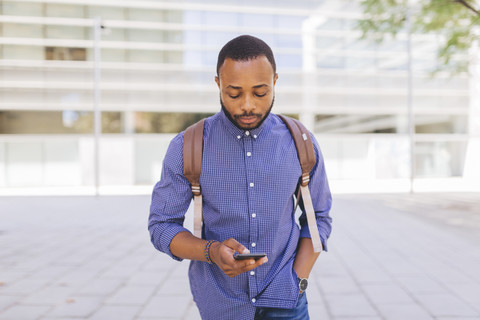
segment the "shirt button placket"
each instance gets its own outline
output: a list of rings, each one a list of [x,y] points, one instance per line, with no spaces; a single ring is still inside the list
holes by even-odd
[[[250,249],[255,248],[257,239],[257,222],[255,210],[255,204],[258,203],[257,194],[255,187],[255,180],[254,173],[255,169],[253,153],[253,141],[251,133],[249,131],[245,131],[244,144],[244,148],[246,173],[246,177],[248,185],[248,203],[249,213],[248,211],[249,219],[249,233]],[[257,293],[256,274],[255,270],[249,273],[249,291],[252,303],[255,303],[256,301],[255,297]]]

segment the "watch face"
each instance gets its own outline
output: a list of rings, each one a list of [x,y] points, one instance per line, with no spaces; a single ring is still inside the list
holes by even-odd
[[[301,291],[305,291],[307,289],[308,285],[308,280],[304,278],[302,279],[300,279],[299,284],[299,288]]]

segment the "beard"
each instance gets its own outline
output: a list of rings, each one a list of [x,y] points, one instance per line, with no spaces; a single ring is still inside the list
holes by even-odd
[[[257,128],[261,126],[262,122],[263,123],[270,113],[272,109],[274,104],[275,96],[273,98],[270,106],[267,112],[263,115],[260,113],[254,113],[252,112],[248,113],[244,112],[243,114],[232,115],[226,108],[222,100],[221,95],[220,97],[220,101],[221,107],[223,111],[229,120],[238,128],[242,130],[252,130]],[[252,127],[243,127],[239,124],[237,119],[241,117],[253,117],[253,116],[257,117],[261,119],[256,126]]]

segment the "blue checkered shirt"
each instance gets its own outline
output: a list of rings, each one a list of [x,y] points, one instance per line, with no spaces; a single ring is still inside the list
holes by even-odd
[[[190,285],[194,300],[198,306],[202,319],[253,319],[256,307],[294,308],[298,298],[298,281],[293,266],[299,237],[310,237],[304,212],[297,221],[294,211],[294,197],[301,174],[301,170],[294,142],[288,129],[278,116],[270,114],[260,127],[247,132],[234,126],[222,111],[205,120],[202,171],[200,181],[203,197],[203,210],[204,216],[203,239],[223,241],[233,237],[252,252],[266,252],[268,257],[268,262],[249,272],[230,278],[221,271],[218,266],[199,261],[191,261],[189,272]],[[171,253],[169,246],[175,235],[182,231],[188,231],[183,225],[185,214],[193,197],[189,183],[183,174],[183,131],[172,140],[164,160],[161,179],[156,185],[153,192],[148,226],[153,246],[177,260],[182,260]],[[312,135],[317,162],[311,172],[310,190],[317,220],[317,224],[324,250],[331,231],[331,219],[329,215],[331,200],[323,159],[318,145]]]

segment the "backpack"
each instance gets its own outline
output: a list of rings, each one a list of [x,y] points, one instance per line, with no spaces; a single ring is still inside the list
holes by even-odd
[[[314,252],[321,252],[322,247],[316,222],[315,214],[308,186],[310,179],[310,172],[316,162],[313,145],[308,130],[297,120],[282,115],[278,115],[287,126],[294,140],[302,171],[299,189],[296,198],[296,202],[295,211],[297,207],[300,199],[302,196],[310,233],[313,245]],[[205,118],[185,129],[183,141],[183,170],[185,178],[190,182],[194,200],[194,235],[201,238],[202,224],[203,220],[202,197],[199,178],[200,179],[203,151],[203,138],[204,124]]]

